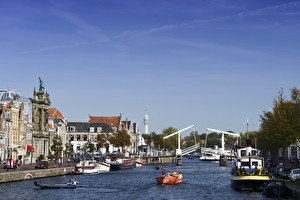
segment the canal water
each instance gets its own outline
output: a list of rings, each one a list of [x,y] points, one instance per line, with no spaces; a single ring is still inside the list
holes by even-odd
[[[165,200],[174,199],[178,200],[197,199],[256,199],[267,199],[259,192],[248,192],[250,191],[237,192],[230,187],[230,173],[231,167],[219,167],[218,162],[205,162],[201,161],[197,158],[191,159],[183,158],[183,166],[164,165],[169,171],[176,170],[183,173],[184,179],[182,184],[175,186],[167,186],[157,185],[155,177],[161,174],[161,170],[156,170],[154,166],[147,166],[130,170],[116,171],[104,174],[90,175],[64,176],[40,179],[38,180],[47,183],[65,183],[71,177],[75,178],[78,182],[78,189],[39,189],[33,183],[36,179],[10,183],[0,184],[0,199],[10,199],[17,200],[21,199],[32,200],[51,200],[55,199],[72,200],[106,199],[110,200],[119,199],[129,200],[142,199]]]

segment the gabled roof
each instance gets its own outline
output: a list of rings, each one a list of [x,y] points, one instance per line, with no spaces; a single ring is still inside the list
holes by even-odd
[[[49,122],[48,123],[48,127],[53,129],[57,128],[57,124],[62,120],[63,121],[65,120],[63,115],[61,113],[57,108],[48,108],[48,112],[49,116],[48,118]]]
[[[49,108],[48,111],[49,115],[52,115],[53,118],[59,118],[64,119],[64,118],[60,111],[56,108]]]
[[[114,128],[120,129],[119,128],[121,120],[121,116],[89,116],[89,122],[92,123],[104,123]]]

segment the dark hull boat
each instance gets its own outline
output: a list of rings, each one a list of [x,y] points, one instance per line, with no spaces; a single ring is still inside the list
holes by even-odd
[[[263,190],[262,194],[266,196],[267,197],[284,197],[288,195],[288,191],[284,182],[285,181],[277,180],[273,180],[264,187]]]
[[[269,183],[271,179],[267,171],[264,167],[264,158],[259,156],[258,149],[251,148],[251,143],[250,139],[247,139],[247,147],[245,148],[236,147],[235,152],[235,157],[231,174],[231,184],[234,189],[238,190],[249,189],[256,190],[260,190],[265,184]]]
[[[110,170],[113,171],[123,170],[135,168],[136,167],[136,163],[131,159],[118,159],[115,161],[110,163]]]
[[[219,165],[222,166],[228,166],[228,160],[226,155],[221,155],[220,158]]]
[[[38,187],[42,189],[64,189],[62,188],[70,189],[74,189],[78,186],[77,185],[67,184],[48,184],[36,181],[33,183]]]

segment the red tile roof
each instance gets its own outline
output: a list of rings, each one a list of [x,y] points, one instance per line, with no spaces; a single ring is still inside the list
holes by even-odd
[[[119,129],[121,120],[121,116],[108,116],[110,117],[106,116],[107,117],[101,116],[89,116],[89,122],[92,123],[104,123],[112,127],[117,129],[118,131]]]
[[[59,118],[64,119],[64,118],[60,111],[56,108],[49,108],[48,111],[49,114],[52,115],[53,118]]]

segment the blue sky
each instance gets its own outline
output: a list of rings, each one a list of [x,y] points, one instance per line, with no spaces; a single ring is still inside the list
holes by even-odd
[[[69,121],[87,121],[89,115],[108,116],[123,115],[123,119],[127,118],[140,124],[141,128],[146,107],[150,120],[150,131],[159,132],[170,126],[180,129],[193,124],[201,134],[207,128],[244,132],[246,128],[245,121],[249,118],[251,130],[258,130],[260,125],[260,115],[271,108],[278,91],[282,88],[288,98],[291,87],[299,88],[300,60],[299,52],[300,40],[300,1],[260,0],[236,1],[214,0],[150,0],[89,0],[65,1],[1,0],[0,5],[0,66],[1,72],[0,87],[18,90],[23,96],[32,97],[34,87],[38,87],[38,77],[42,77],[52,102],[52,107],[58,107]]]

